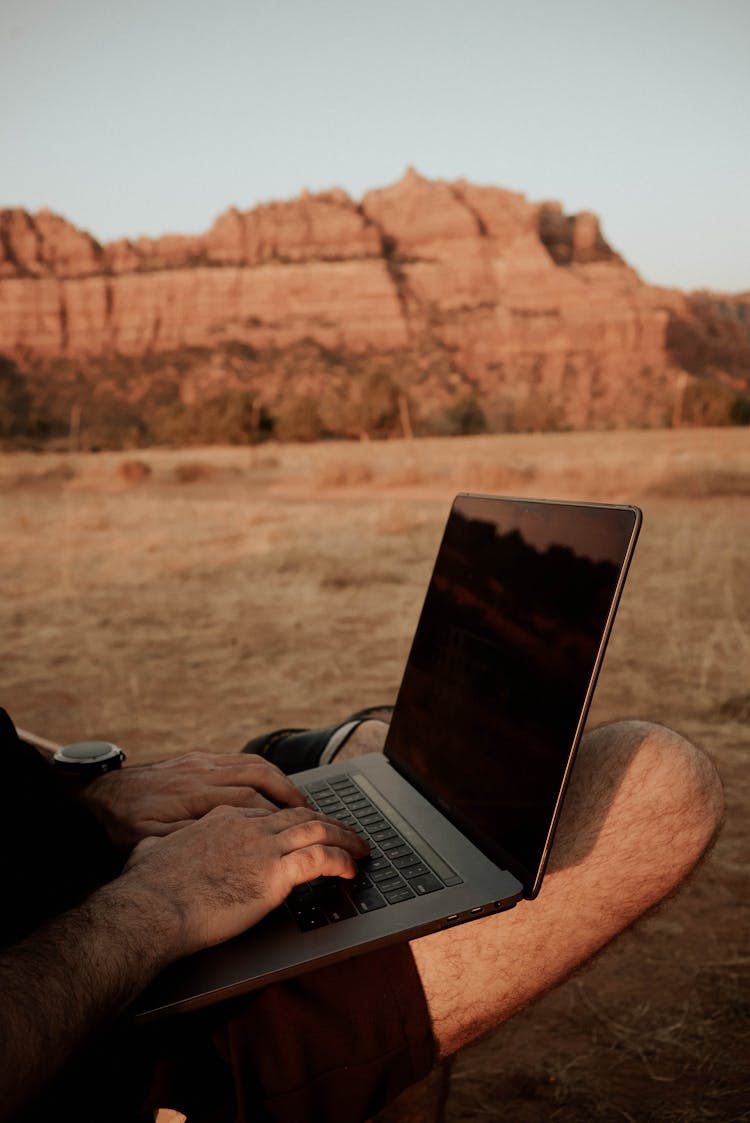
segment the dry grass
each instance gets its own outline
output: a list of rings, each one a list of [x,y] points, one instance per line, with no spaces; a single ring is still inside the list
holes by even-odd
[[[747,803],[750,702],[750,441],[745,430],[659,433],[570,434],[233,449],[139,452],[147,472],[130,474],[127,454],[59,455],[8,454],[0,458],[0,506],[5,530],[0,613],[8,657],[2,665],[2,698],[20,725],[58,740],[103,736],[123,743],[133,760],[150,760],[198,745],[230,751],[262,728],[329,721],[359,706],[393,698],[450,497],[459,489],[640,502],[645,512],[644,529],[595,701],[593,722],[635,713],[678,727],[714,753],[726,783],[729,813],[720,842],[689,886],[576,978],[458,1060],[447,1118],[457,1121],[711,1120],[748,1119]]]

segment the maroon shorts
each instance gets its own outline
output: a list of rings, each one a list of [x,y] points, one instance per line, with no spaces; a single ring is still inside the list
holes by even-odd
[[[362,1123],[411,1084],[424,1078],[435,1062],[435,1044],[424,994],[409,945],[403,944],[340,963],[264,989],[232,1001],[148,1027],[149,1052],[158,1057],[154,1079],[147,1100],[148,1106],[173,1108],[187,1115],[190,1123],[212,1123],[245,1120],[279,1123]]]

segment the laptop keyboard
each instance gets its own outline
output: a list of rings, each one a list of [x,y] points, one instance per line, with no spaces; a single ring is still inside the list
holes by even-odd
[[[435,853],[433,865],[439,865],[442,879],[425,859],[424,850],[434,853],[426,843],[421,846],[422,854],[410,843],[409,836],[416,840],[415,832],[396,814],[389,817],[382,805],[376,805],[351,775],[343,775],[331,779],[314,781],[303,788],[311,804],[321,812],[350,826],[370,843],[370,854],[358,863],[359,871],[355,879],[323,878],[299,886],[292,891],[286,903],[302,931],[308,931],[435,892],[462,881]],[[400,830],[394,825],[393,818],[398,818]]]

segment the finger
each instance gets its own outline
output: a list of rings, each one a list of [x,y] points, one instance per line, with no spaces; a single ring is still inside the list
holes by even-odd
[[[283,778],[287,778],[282,769],[271,761],[257,754],[210,754],[211,765],[223,770],[228,771],[241,772],[249,767],[255,768],[259,767],[273,771]]]
[[[245,818],[261,818],[270,822],[274,822],[277,816],[283,813],[275,805],[270,809],[262,807],[241,807],[231,806],[224,804],[217,804],[201,818],[210,818],[214,819],[220,817],[225,818],[239,815]]]
[[[288,832],[295,832],[281,842],[281,852],[324,839],[331,839],[355,853],[360,858],[369,852],[369,844],[353,829],[322,813],[307,807],[296,808],[274,809],[272,813],[246,808],[240,810],[246,816],[266,815],[266,820],[263,826],[265,831],[281,836]],[[228,807],[223,809],[227,814],[241,809]]]
[[[259,758],[250,757],[243,761],[235,757],[228,760],[219,759],[220,763],[211,779],[214,784],[219,785],[251,787],[261,792],[277,805],[296,807],[302,807],[308,805],[304,795],[288,777],[274,765]]]
[[[311,813],[311,818],[291,823],[281,832],[282,836],[280,842],[287,852],[319,844],[333,845],[344,849],[357,858],[364,857],[369,851],[369,845],[352,829],[336,821],[318,813]]]
[[[278,805],[268,799],[253,787],[238,787],[218,787],[212,788],[202,794],[201,802],[212,806],[220,804],[242,808],[259,808],[275,812],[279,810]]]
[[[282,863],[287,875],[291,877],[290,889],[295,886],[322,877],[341,877],[349,879],[355,877],[358,871],[354,858],[348,851],[337,846],[323,843],[316,843],[312,845],[293,850],[282,858]]]

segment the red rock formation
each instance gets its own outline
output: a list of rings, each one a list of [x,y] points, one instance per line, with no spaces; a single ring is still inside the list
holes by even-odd
[[[255,349],[286,349],[306,339],[343,353],[390,356],[400,385],[423,416],[466,393],[478,397],[492,424],[540,412],[554,423],[575,426],[667,422],[682,369],[696,374],[725,360],[741,388],[750,347],[743,317],[720,335],[723,349],[717,352],[707,304],[700,318],[684,294],[647,286],[604,241],[596,215],[565,216],[557,203],[532,204],[521,195],[496,188],[426,180],[410,169],[399,183],[366,194],[359,206],[339,190],[222,214],[205,236],[123,240],[103,246],[51,212],[0,211],[0,353],[37,363],[60,357],[85,359],[110,354],[137,357],[188,348],[214,349],[228,340]],[[271,405],[288,391],[268,378],[262,390]]]
[[[243,215],[233,207],[217,219],[205,239],[207,257],[212,263],[250,266],[264,265],[270,262],[295,263],[314,261],[337,261],[379,257],[382,249],[379,236],[344,192],[335,190],[315,196],[305,192],[295,201],[265,204]]]
[[[86,233],[78,230],[64,219],[47,210],[40,211],[33,217],[20,209],[0,210],[0,276],[41,276],[49,274],[61,277],[76,277],[99,273],[102,267],[101,247]]]

